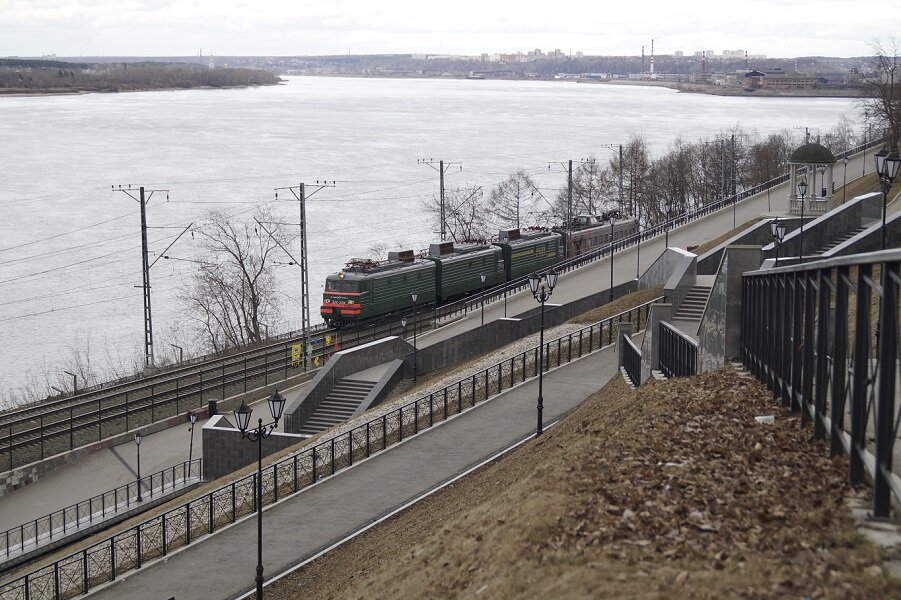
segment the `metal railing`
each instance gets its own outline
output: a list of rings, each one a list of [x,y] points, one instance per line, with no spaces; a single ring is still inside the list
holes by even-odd
[[[698,343],[666,321],[661,321],[659,329],[659,369],[667,378],[689,376],[697,374]]]
[[[831,454],[846,453],[849,458],[849,478],[852,485],[862,484],[866,473],[873,479],[875,517],[889,517],[892,497],[901,501],[901,486],[893,470],[892,455],[899,425],[895,403],[899,393],[898,358],[901,249],[845,257],[743,274],[741,358],[753,375],[767,384],[784,406],[801,412],[803,422],[813,421],[814,437],[821,440],[829,435]]]
[[[203,407],[207,399],[220,399],[304,373],[303,365],[292,356],[292,346],[304,342],[298,331],[272,337],[277,343],[240,351],[231,356],[193,359],[198,363],[147,377],[127,379],[126,383],[101,385],[72,397],[40,403],[0,414],[0,469],[9,470],[122,433],[128,430],[177,415],[184,411]],[[658,236],[668,230],[705,216],[787,181],[785,174],[730,196],[683,213],[594,251],[561,262],[556,268],[565,272],[606,257],[612,252]],[[323,363],[337,350],[372,341],[401,331],[399,312],[353,329],[338,331],[319,326],[313,328],[305,339],[314,346],[308,360]],[[417,327],[421,329],[479,307],[484,298],[486,304],[527,288],[527,276],[516,280],[462,300],[438,307],[433,304],[417,306]],[[875,140],[839,154],[838,159],[883,143]]]
[[[139,483],[143,498],[152,499],[183,486],[193,480],[202,481],[202,458],[178,464],[129,483],[49,514],[32,520],[0,533],[0,553],[8,559],[25,553],[56,540],[69,536],[81,529],[102,523],[112,516],[126,512],[140,505],[137,499]]]
[[[631,383],[636,387],[641,385],[641,352],[628,335],[623,335],[621,338],[620,350],[622,359],[623,367]]]
[[[658,298],[630,310],[546,342],[544,365],[539,365],[539,347],[534,347],[347,431],[317,443],[265,467],[262,473],[263,505],[271,504],[376,453],[380,452],[521,382],[537,377],[540,367],[545,371],[596,351],[613,342],[617,323],[632,322],[638,331],[646,321],[651,305],[664,299]],[[113,581],[123,573],[189,544],[256,510],[255,490],[257,473],[253,473],[43,567],[21,576],[0,586],[0,600],[62,600],[88,593],[91,588]]]

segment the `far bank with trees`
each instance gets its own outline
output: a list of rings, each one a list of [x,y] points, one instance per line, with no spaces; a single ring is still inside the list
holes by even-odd
[[[240,87],[278,84],[281,79],[270,71],[252,68],[212,68],[198,64],[147,62],[79,63],[51,60],[11,59],[0,59],[0,95],[59,94],[70,94],[92,92],[144,91],[170,89],[211,88]]]

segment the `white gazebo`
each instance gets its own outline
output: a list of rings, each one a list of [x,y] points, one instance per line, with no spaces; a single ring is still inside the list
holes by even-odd
[[[823,214],[832,207],[833,181],[833,167],[837,161],[830,150],[818,143],[808,142],[795,150],[789,158],[790,172],[789,189],[790,213],[802,215],[818,215]],[[799,192],[799,184],[803,181],[807,184],[803,199]]]

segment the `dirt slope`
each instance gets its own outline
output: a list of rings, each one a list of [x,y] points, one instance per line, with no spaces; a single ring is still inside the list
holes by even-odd
[[[901,598],[901,585],[884,575],[879,554],[856,533],[844,500],[847,494],[844,459],[830,459],[826,445],[811,440],[811,429],[780,409],[759,383],[730,371],[653,384],[632,392],[618,377],[545,435],[393,518],[268,588],[266,598],[599,598],[604,597]],[[775,414],[775,424],[759,425],[754,416]]]

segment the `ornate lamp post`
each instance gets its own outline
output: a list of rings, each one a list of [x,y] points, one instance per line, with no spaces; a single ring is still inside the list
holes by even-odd
[[[778,219],[774,219],[771,223],[771,229],[776,251],[775,263],[774,267],[778,269],[779,251],[780,247],[783,242],[786,231],[786,225]]]
[[[417,376],[417,339],[416,304],[418,293],[414,291],[411,294],[413,314],[413,347],[414,351],[413,374],[413,382],[416,386]]]
[[[137,502],[143,502],[142,493],[141,469],[140,467],[140,447],[142,440],[142,436],[140,432],[135,432],[134,436],[134,440],[136,445],[137,453]]]
[[[532,273],[529,277],[529,286],[534,298],[541,304],[539,362],[539,388],[537,406],[537,424],[536,435],[541,435],[543,431],[543,382],[544,358],[544,319],[545,303],[550,297],[557,282],[558,274],[553,268],[551,270],[540,275],[536,273]]]
[[[485,304],[484,295],[484,286],[486,279],[486,275],[481,273],[480,277],[481,281],[481,289],[480,293],[481,297],[481,324],[484,325],[484,302]]]
[[[897,175],[901,162],[901,158],[895,150],[889,152],[886,148],[882,148],[874,157],[876,164],[876,171],[882,184],[883,200],[881,238],[881,249],[886,250],[886,222],[887,196]]]
[[[800,244],[799,257],[799,262],[803,264],[803,245],[804,223],[804,206],[807,187],[807,183],[805,179],[802,179],[798,186],[798,192],[800,197],[801,217],[801,221],[799,239]]]
[[[242,400],[241,406],[233,412],[237,426],[243,438],[258,443],[258,464],[256,492],[256,507],[258,515],[257,539],[258,545],[258,561],[256,569],[256,600],[262,600],[263,596],[262,532],[262,440],[269,437],[276,428],[285,405],[285,398],[275,390],[273,394],[268,400],[269,410],[274,422],[264,424],[262,418],[259,419],[257,428],[248,429],[252,411]]]

